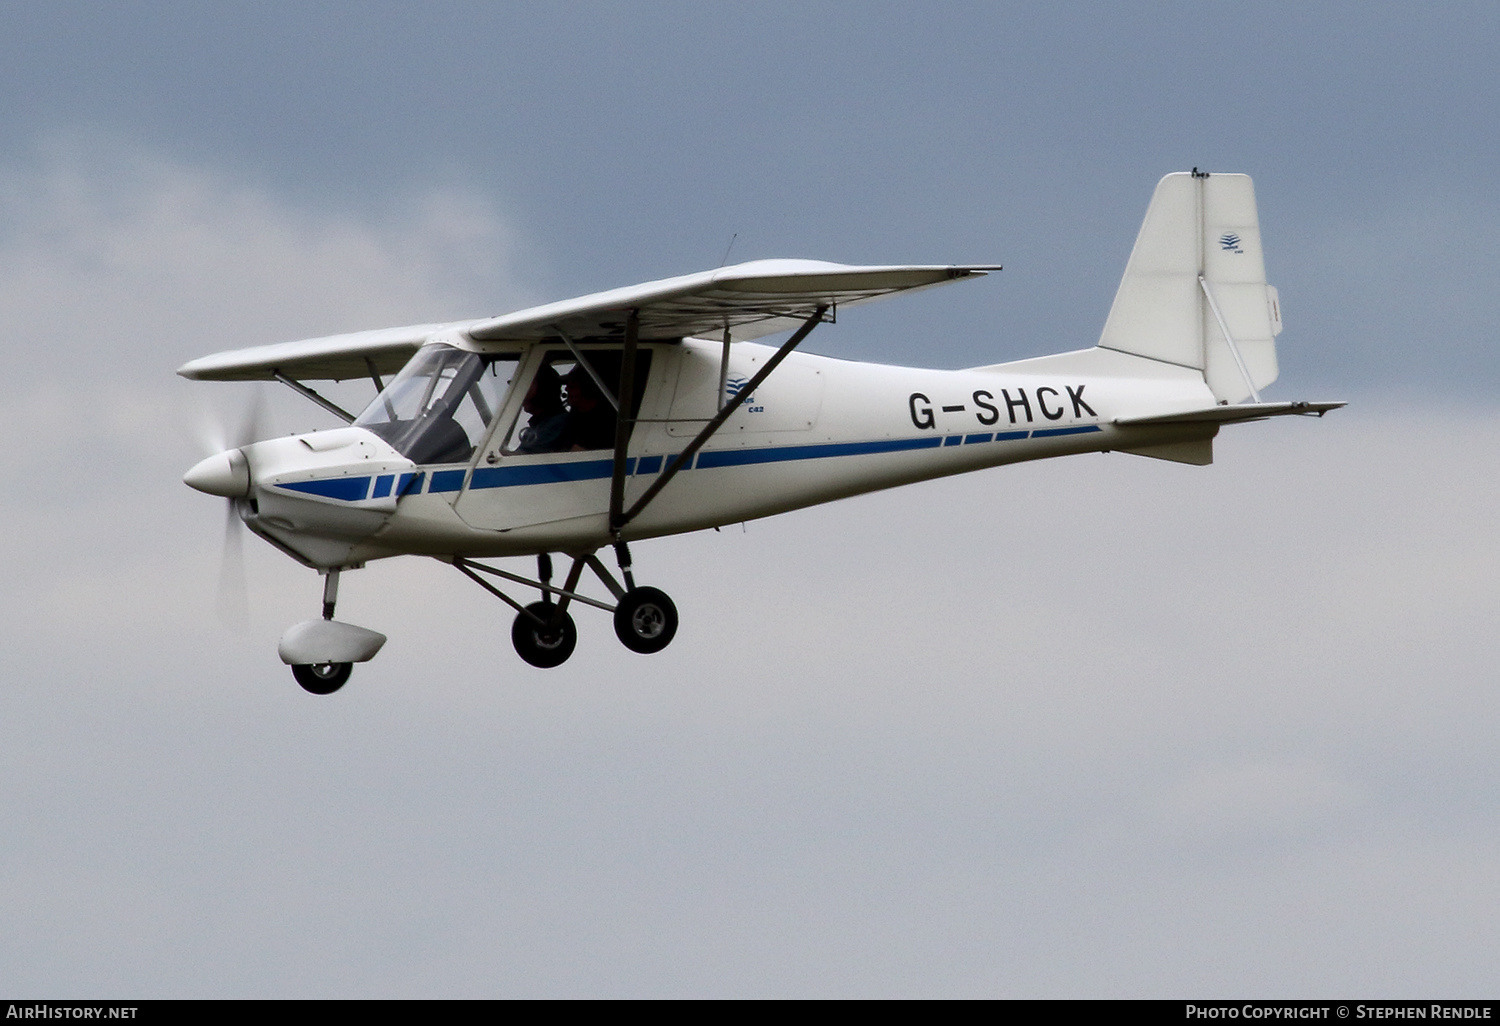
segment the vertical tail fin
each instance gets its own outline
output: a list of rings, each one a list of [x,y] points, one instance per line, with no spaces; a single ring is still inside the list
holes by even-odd
[[[1157,185],[1098,346],[1200,370],[1214,396],[1224,403],[1258,398],[1258,390],[1275,381],[1278,374],[1274,337],[1282,330],[1277,290],[1267,285],[1253,185],[1249,175],[1193,173],[1169,173]]]

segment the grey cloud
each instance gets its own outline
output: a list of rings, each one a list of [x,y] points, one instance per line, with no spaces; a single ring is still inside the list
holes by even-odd
[[[460,316],[525,305],[529,297],[516,234],[490,199],[447,187],[400,200],[379,221],[292,204],[218,170],[173,159],[97,133],[74,133],[45,138],[33,152],[0,168],[0,316],[22,369],[56,383],[61,360],[84,378],[126,374],[148,388],[189,358],[211,351],[370,327]]]

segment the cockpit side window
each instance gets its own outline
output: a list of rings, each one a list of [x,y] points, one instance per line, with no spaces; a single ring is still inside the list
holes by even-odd
[[[429,345],[420,350],[354,423],[374,432],[417,464],[466,463],[484,437],[493,418],[499,412],[519,361],[517,356],[483,356],[444,345]]]
[[[610,399],[605,397],[591,374],[567,350],[548,352],[529,384],[520,415],[503,449],[507,455],[519,455],[611,449],[615,445],[616,413]],[[585,354],[612,395],[617,395],[623,362],[620,350],[585,350]],[[651,352],[645,348],[637,353],[634,395],[628,398],[629,417],[637,416],[648,378]]]

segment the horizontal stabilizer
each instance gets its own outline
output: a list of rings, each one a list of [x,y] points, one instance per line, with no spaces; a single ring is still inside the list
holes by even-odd
[[[1229,405],[1218,405],[1198,410],[1171,414],[1116,419],[1115,423],[1121,427],[1181,424],[1218,424],[1259,420],[1275,416],[1292,415],[1322,415],[1327,412],[1347,405],[1344,401],[1322,402],[1293,401],[1270,403],[1248,403]]]

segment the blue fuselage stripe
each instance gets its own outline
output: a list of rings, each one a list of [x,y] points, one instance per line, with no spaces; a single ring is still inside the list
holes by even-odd
[[[799,460],[896,452],[940,447],[944,442],[941,436],[897,439],[852,443],[837,443],[752,449],[704,451],[698,456],[697,467],[701,469]]]
[[[559,463],[540,463],[476,469],[471,480],[470,489],[481,489],[602,479],[612,476],[613,459],[605,459]],[[642,472],[651,473],[660,468],[660,456],[643,460]],[[635,474],[637,459],[627,458],[626,474]]]
[[[1086,425],[1082,426],[1034,430],[1030,437],[1039,438],[1072,435],[1097,432],[1101,430],[1098,425]]]
[[[466,470],[435,471],[431,473],[431,481],[428,491],[432,493],[459,491],[462,487]]]
[[[964,445],[1094,433],[1103,430],[1098,424],[1066,427],[963,435],[941,435],[869,441],[701,451],[692,463],[697,469],[709,469],[771,463],[890,453]],[[470,478],[469,487],[473,490],[606,479],[612,475],[613,459],[593,459],[580,461],[540,463],[477,468]],[[343,477],[333,479],[279,485],[288,489],[346,501],[363,501],[370,492],[371,477]],[[462,490],[466,469],[431,471],[430,494]],[[675,457],[669,454],[627,459],[626,473],[656,474]],[[398,496],[423,491],[423,473],[403,474],[394,486]],[[388,496],[392,482],[389,475],[377,479],[374,498]]]
[[[363,501],[369,493],[371,476],[346,477],[279,484],[280,488],[326,498],[350,502]]]

